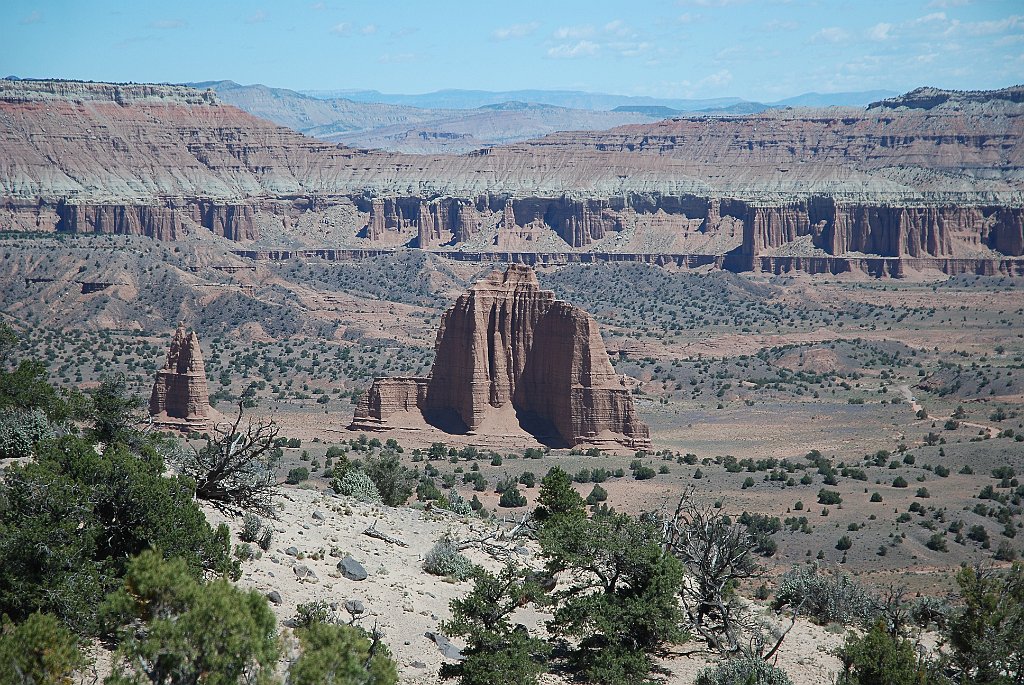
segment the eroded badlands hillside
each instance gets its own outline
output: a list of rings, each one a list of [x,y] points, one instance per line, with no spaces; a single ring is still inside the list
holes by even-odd
[[[963,94],[923,90],[861,110],[788,110],[741,117],[681,118],[596,132],[558,133],[533,141],[456,156],[417,156],[357,150],[318,142],[218,102],[213,94],[179,86],[126,85],[39,81],[0,81],[0,227],[6,230],[125,233],[170,240],[199,229],[262,246],[375,248],[405,246],[481,251],[646,254],[717,255],[719,264],[734,269],[839,271],[857,268],[900,275],[903,262],[872,264],[871,257],[903,258],[948,272],[1021,273],[1024,250],[1024,190],[1021,88]]]

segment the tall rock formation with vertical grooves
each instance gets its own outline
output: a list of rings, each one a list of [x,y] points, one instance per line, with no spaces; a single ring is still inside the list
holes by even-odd
[[[393,427],[388,418],[400,412],[418,411],[432,424],[453,432],[490,432],[512,423],[548,442],[569,445],[585,443],[618,443],[632,448],[650,445],[648,428],[637,416],[629,390],[613,370],[595,321],[585,311],[554,298],[554,292],[541,290],[532,268],[512,264],[503,275],[496,271],[471,286],[443,316],[437,336],[435,362],[428,378],[377,378],[356,409],[352,428],[370,430]]]
[[[179,326],[172,340],[164,367],[158,371],[150,399],[149,411],[155,425],[183,430],[206,430],[210,423],[210,411],[204,363],[198,337],[194,331],[186,331],[183,326]]]

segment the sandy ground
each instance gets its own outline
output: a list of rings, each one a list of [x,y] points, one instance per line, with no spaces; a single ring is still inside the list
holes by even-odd
[[[348,600],[359,600],[366,606],[366,616],[358,623],[370,629],[375,623],[382,631],[398,663],[401,683],[439,683],[437,674],[444,657],[426,632],[438,630],[439,623],[450,617],[448,602],[469,592],[470,582],[454,582],[431,575],[422,570],[423,557],[439,537],[448,530],[462,540],[495,530],[494,524],[459,518],[411,507],[392,508],[365,504],[308,489],[288,489],[280,498],[280,519],[270,522],[276,533],[270,551],[244,565],[240,585],[268,593],[275,590],[281,594],[282,604],[273,607],[284,635],[291,633],[286,624],[295,616],[297,604],[319,600],[338,606],[337,616],[348,619],[342,605]],[[778,665],[786,670],[797,685],[828,685],[840,664],[831,653],[843,637],[800,620],[790,633],[778,659]],[[689,655],[698,645],[680,645],[660,664],[670,672],[669,685],[688,685],[709,661],[700,655]],[[348,553],[363,565],[369,575],[365,581],[350,581],[339,574],[336,564]],[[236,542],[241,521],[208,509],[207,514],[213,526],[224,520],[231,526]],[[405,548],[364,535],[364,531],[371,526],[408,544]],[[496,572],[500,563],[474,549],[466,553],[474,561]],[[538,627],[545,617],[525,610],[515,620]],[[516,554],[522,564],[539,565],[530,544],[524,554]],[[305,566],[317,576],[312,580],[300,580],[294,569]],[[561,682],[556,677],[547,677],[548,682]]]

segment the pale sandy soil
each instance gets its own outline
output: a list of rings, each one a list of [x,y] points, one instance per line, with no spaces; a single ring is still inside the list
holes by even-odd
[[[470,582],[452,582],[423,572],[422,557],[446,530],[465,540],[495,529],[494,524],[452,517],[409,507],[391,508],[364,504],[307,489],[289,489],[280,498],[280,519],[271,522],[276,534],[270,551],[244,565],[239,585],[266,593],[275,590],[282,596],[282,604],[273,608],[286,641],[291,638],[289,624],[299,604],[319,600],[338,605],[337,616],[348,619],[342,605],[348,600],[359,600],[366,606],[366,616],[358,623],[367,628],[379,626],[399,666],[401,683],[439,683],[438,670],[444,658],[425,632],[438,630],[439,622],[449,618],[449,601],[470,591]],[[792,630],[777,661],[788,672],[796,685],[828,685],[840,662],[830,654],[843,638],[802,620]],[[692,684],[697,672],[710,662],[700,654],[687,656],[697,645],[677,646],[660,664],[669,671],[668,685]],[[351,554],[367,571],[368,579],[356,582],[342,577],[336,568],[341,557],[333,555]],[[241,521],[208,508],[207,514],[213,526],[225,520],[231,527],[236,544]],[[109,656],[101,653],[97,669],[77,679],[80,684],[91,683],[109,670]],[[409,544],[405,548],[363,534],[370,525]],[[473,561],[497,571],[500,563],[475,549],[467,551]],[[544,616],[525,610],[514,619],[541,629]],[[312,581],[300,581],[293,569],[306,565],[317,577]],[[516,556],[523,565],[540,564],[530,550]],[[298,558],[284,552],[291,546],[297,549]],[[545,682],[560,683],[559,677],[547,676]],[[286,668],[289,651],[280,665]],[[312,517],[316,511],[324,520]]]

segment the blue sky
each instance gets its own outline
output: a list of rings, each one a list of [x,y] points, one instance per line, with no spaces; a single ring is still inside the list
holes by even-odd
[[[740,97],[768,102],[808,91],[831,92],[882,88],[903,91],[922,85],[962,89],[996,88],[1024,82],[1024,0],[626,0],[538,0],[450,2],[418,0],[360,2],[175,0],[169,2],[94,0],[4,0],[0,5],[0,75],[147,82],[174,82],[225,79],[297,89],[375,89],[387,92],[417,93],[446,88],[488,89],[561,88],[664,97]]]

